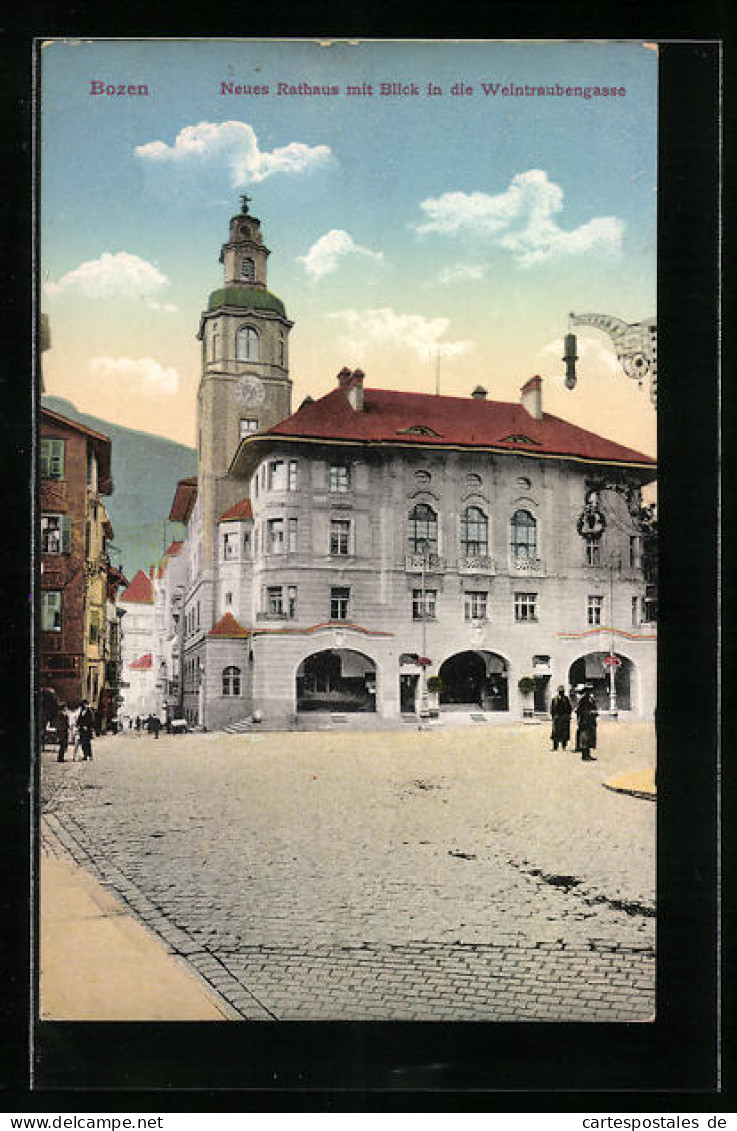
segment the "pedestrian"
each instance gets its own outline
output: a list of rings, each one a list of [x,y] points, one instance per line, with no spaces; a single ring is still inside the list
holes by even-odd
[[[158,739],[161,725],[159,716],[154,712],[149,716],[148,725],[149,733],[152,733],[155,739]]]
[[[72,760],[77,761],[77,755],[80,748],[80,736],[78,724],[79,717],[81,710],[81,706],[79,706],[69,715],[70,729],[70,733],[73,743],[73,751]]]
[[[572,691],[571,699],[572,703],[572,709],[577,713],[578,708],[586,689],[585,685],[577,685]],[[581,753],[580,742],[580,725],[577,724],[575,737],[574,752]]]
[[[93,760],[92,743],[95,727],[94,715],[87,701],[83,699],[77,723],[80,741],[83,753],[83,760]]]
[[[60,703],[56,724],[59,746],[57,761],[61,762],[65,761],[65,755],[68,748],[69,740],[69,732],[70,726],[65,703]]]
[[[135,728],[137,732],[140,732],[141,728],[141,717],[137,715],[135,721]]]
[[[555,752],[560,744],[565,751],[570,738],[570,723],[572,711],[571,701],[565,692],[564,686],[560,685],[551,703],[552,730],[551,732],[552,748]]]
[[[597,719],[598,713],[594,696],[591,689],[587,687],[577,707],[577,714],[579,726],[578,731],[578,740],[583,761],[592,761],[597,760],[591,755],[590,750],[597,748]]]
[[[171,716],[167,711],[166,717],[165,726],[167,734],[172,734],[172,725]]]

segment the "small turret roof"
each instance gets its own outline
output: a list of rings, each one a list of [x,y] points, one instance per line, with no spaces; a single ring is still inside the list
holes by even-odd
[[[208,310],[213,310],[222,306],[229,306],[242,307],[248,309],[272,311],[286,318],[286,311],[283,301],[263,287],[236,285],[231,285],[215,290],[209,295]]]
[[[250,632],[240,624],[232,614],[227,612],[207,634],[210,637],[241,638],[249,637]]]

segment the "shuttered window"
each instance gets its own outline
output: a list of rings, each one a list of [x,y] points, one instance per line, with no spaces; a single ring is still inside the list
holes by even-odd
[[[40,443],[40,473],[42,478],[49,479],[64,479],[65,452],[65,441],[61,439],[42,437]]]

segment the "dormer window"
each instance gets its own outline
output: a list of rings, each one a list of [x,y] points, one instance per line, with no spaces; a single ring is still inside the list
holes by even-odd
[[[510,443],[530,445],[535,445],[539,444],[539,441],[535,440],[524,434],[511,434],[503,438],[502,442],[506,443]]]
[[[416,435],[434,437],[438,437],[439,433],[428,427],[423,425],[414,425],[398,431],[398,435]]]

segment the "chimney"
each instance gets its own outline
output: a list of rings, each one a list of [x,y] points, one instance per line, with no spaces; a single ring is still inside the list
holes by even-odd
[[[521,391],[520,402],[523,407],[533,419],[539,420],[543,418],[542,401],[542,379],[539,375],[535,375],[522,386]]]
[[[487,390],[478,384],[473,390],[471,394],[472,398],[478,400],[486,400],[487,396]]]
[[[344,367],[338,375],[339,386],[344,393],[352,409],[357,412],[363,411],[364,397],[363,383],[364,379],[364,372],[358,368],[352,372],[347,368]]]

